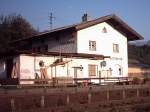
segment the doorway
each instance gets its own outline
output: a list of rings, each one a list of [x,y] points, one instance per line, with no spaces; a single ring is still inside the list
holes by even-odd
[[[83,78],[83,67],[82,66],[80,67],[73,67],[74,69],[74,77],[75,79],[79,78]],[[75,82],[77,83],[79,81],[76,80]]]

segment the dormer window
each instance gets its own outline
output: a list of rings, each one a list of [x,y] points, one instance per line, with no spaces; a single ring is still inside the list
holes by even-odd
[[[102,33],[107,33],[107,29],[105,27],[102,29]]]

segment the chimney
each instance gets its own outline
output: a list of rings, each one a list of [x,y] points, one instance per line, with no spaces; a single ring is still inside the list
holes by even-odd
[[[85,13],[82,17],[82,22],[86,22],[90,20],[90,15],[89,17],[88,13]]]

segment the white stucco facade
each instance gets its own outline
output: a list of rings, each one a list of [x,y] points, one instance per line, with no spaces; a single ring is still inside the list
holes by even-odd
[[[14,58],[7,56],[11,59],[4,59],[4,63],[0,63],[0,78],[10,78],[8,77],[19,79],[35,79],[37,74],[39,75],[39,78],[43,79],[47,78],[50,79],[59,77],[83,78],[97,78],[104,78],[108,80],[108,77],[128,77],[128,53],[127,49],[128,41],[131,41],[143,39],[143,37],[135,31],[118,17],[114,15],[108,15],[103,17],[88,21],[84,21],[80,23],[62,27],[50,30],[51,31],[42,32],[30,38],[25,39],[14,42],[17,52],[14,52],[13,57]],[[92,80],[95,84],[101,80],[97,79],[97,80],[94,79]],[[44,66],[39,63],[40,61],[44,61]],[[28,82],[21,81],[20,84],[25,84]],[[46,69],[46,73],[44,67],[45,66],[51,66]],[[43,74],[47,74],[46,78]],[[34,82],[31,81],[27,83],[32,83]]]
[[[50,67],[47,68],[47,78],[49,79],[57,77],[63,77],[80,78],[88,78],[92,77],[94,78],[98,78],[100,77],[100,73],[99,75],[100,68],[98,67],[96,68],[96,72],[95,76],[89,76],[88,69],[88,65],[90,64],[95,65],[99,65],[99,63],[103,60],[93,60],[81,58],[63,58],[63,61],[69,61],[69,62],[63,65],[61,65]],[[19,79],[35,79],[35,73],[38,73],[39,77],[41,77],[40,72],[40,68],[39,63],[41,60],[44,61],[45,66],[49,66],[49,65],[53,64],[54,61],[60,58],[59,56],[36,56],[20,55],[18,59],[19,59],[20,65],[19,73],[20,71]],[[34,83],[31,81],[29,82],[21,81],[20,84],[25,84]],[[95,80],[94,82],[98,82],[98,79],[97,81]],[[81,68],[82,67],[84,68]]]
[[[97,54],[103,55],[106,56],[110,56],[110,58],[109,59],[105,59],[106,63],[106,67],[100,69],[103,71],[103,70],[107,70],[111,69],[112,71],[112,77],[127,77],[128,75],[128,63],[127,46],[127,37],[126,37],[116,30],[111,26],[105,22],[83,29],[78,31],[77,34],[77,52],[80,53]],[[90,51],[89,48],[89,41],[96,41],[96,51]],[[117,53],[113,52],[113,44],[118,44],[119,46],[119,52]],[[107,32],[108,33],[103,33],[103,28],[106,28]],[[122,75],[121,73],[120,75],[118,69],[121,68]],[[102,75],[104,75],[103,73]]]
[[[127,77],[128,75],[128,66],[127,45],[127,38],[111,26],[105,22],[79,30],[77,33],[76,38],[71,37],[71,35],[66,35],[62,38],[60,38],[58,42],[56,40],[50,39],[46,41],[48,43],[49,51],[49,52],[53,52],[70,53],[74,53],[93,54],[108,56],[109,57],[102,59],[104,60],[92,60],[87,58],[83,58],[69,57],[63,58],[64,62],[66,60],[70,60],[68,63],[63,66],[59,65],[55,67],[51,67],[47,69],[48,77],[48,78],[57,77],[62,77],[83,78],[88,78],[93,77],[93,78],[114,77]],[[46,65],[54,64],[52,63],[57,59],[61,57],[57,56],[37,56],[39,57],[31,56],[27,56],[21,55],[20,58],[20,79],[34,79],[35,77],[35,73],[41,74],[39,72],[39,61],[42,60],[44,61]],[[92,52],[89,48],[89,41],[95,41],[96,43],[96,50]],[[94,65],[95,67],[95,71],[96,71],[94,76],[90,76],[89,73],[89,65]],[[114,52],[113,49],[113,44],[117,44],[119,47],[119,52]],[[106,64],[105,66],[101,66],[102,62],[105,62]],[[105,34],[103,31],[104,27],[106,30]],[[83,69],[78,69],[83,66]],[[97,82],[96,80],[93,82]],[[27,72],[29,73],[24,73]]]

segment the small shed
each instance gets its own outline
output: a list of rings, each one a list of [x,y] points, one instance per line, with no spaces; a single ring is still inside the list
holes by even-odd
[[[136,64],[129,64],[128,73],[130,78],[131,77],[150,77],[150,64],[145,64],[140,63]]]

